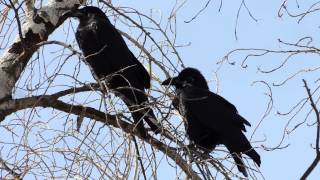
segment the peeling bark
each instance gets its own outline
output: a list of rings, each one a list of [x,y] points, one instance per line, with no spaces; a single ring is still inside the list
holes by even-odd
[[[41,42],[47,40],[49,35],[58,27],[63,23],[66,18],[60,15],[67,9],[78,7],[82,1],[78,0],[65,0],[61,1],[55,0],[49,0],[48,5],[43,7],[37,11],[37,14],[35,14],[35,18],[40,19],[40,23],[35,23],[32,19],[28,19],[21,27],[22,31],[22,35],[23,39],[19,37],[16,38],[10,47],[7,48],[3,54],[0,59],[0,99],[11,96],[12,89],[19,78],[22,72],[26,66],[29,60],[32,56],[39,48],[35,45]]]
[[[171,148],[165,144],[151,136],[141,137],[139,133],[134,131],[134,125],[121,120],[122,117],[106,114],[91,107],[85,107],[78,105],[72,105],[57,99],[61,96],[65,95],[65,92],[59,94],[38,96],[18,99],[11,99],[11,94],[16,82],[20,78],[21,74],[34,53],[38,50],[39,46],[38,44],[47,40],[49,35],[65,21],[67,17],[63,17],[62,14],[66,9],[76,8],[81,4],[85,2],[85,0],[49,0],[47,5],[36,11],[32,19],[27,17],[27,21],[21,26],[22,35],[16,38],[12,44],[12,45],[7,48],[0,58],[0,122],[7,116],[14,112],[25,109],[38,107],[53,108],[68,113],[93,119],[120,129],[127,133],[134,135],[138,137],[164,153],[177,163],[177,164],[191,179],[200,179],[196,172],[192,170],[192,165],[187,163],[176,151],[176,149]],[[30,4],[28,4],[28,12],[31,9]]]

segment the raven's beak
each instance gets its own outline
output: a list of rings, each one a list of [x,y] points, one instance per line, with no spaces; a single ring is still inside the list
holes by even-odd
[[[161,85],[175,85],[177,81],[177,77],[172,77],[174,78],[169,78],[162,82]]]
[[[72,10],[68,10],[61,15],[67,17],[72,17],[81,18],[84,14],[78,9],[70,9]]]

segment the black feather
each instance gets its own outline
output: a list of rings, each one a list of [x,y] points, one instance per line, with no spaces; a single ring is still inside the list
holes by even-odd
[[[142,122],[142,118],[146,121],[153,131],[155,131],[160,127],[157,122],[154,114],[150,107],[144,106],[149,102],[144,90],[150,88],[150,77],[147,71],[128,48],[124,40],[115,27],[110,22],[105,14],[97,7],[88,6],[81,9],[72,10],[68,15],[78,18],[80,22],[76,32],[76,40],[85,57],[85,59],[99,79],[106,78],[108,88],[114,90],[119,97],[123,100],[131,111],[134,120],[138,127],[139,131],[146,133]]]
[[[169,80],[172,85],[176,87],[176,93],[177,95],[174,100],[174,104],[181,114],[187,121],[185,126],[187,134],[191,142],[204,149],[208,152],[212,151],[218,144],[224,144],[231,153],[240,172],[247,176],[247,172],[242,160],[241,153],[244,153],[253,159],[256,164],[260,166],[261,162],[259,154],[253,149],[250,143],[243,133],[242,131],[245,131],[245,125],[251,125],[248,121],[238,114],[236,107],[224,98],[210,91],[204,77],[203,77],[199,71],[192,68],[186,68],[176,77],[165,80],[163,84],[169,84]]]

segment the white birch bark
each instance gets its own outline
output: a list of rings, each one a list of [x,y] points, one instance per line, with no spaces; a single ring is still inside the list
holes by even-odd
[[[47,5],[38,10],[36,16],[42,21],[39,23],[35,23],[32,18],[27,18],[25,22],[21,24],[21,29],[23,40],[18,36],[16,38],[10,46],[3,53],[0,58],[0,100],[6,97],[10,97],[12,91],[16,83],[29,60],[32,56],[34,52],[36,52],[38,48],[36,44],[47,39],[50,34],[66,19],[61,16],[66,9],[74,8],[78,6],[86,0],[49,0]],[[27,9],[30,10],[30,3],[27,3],[28,6]]]

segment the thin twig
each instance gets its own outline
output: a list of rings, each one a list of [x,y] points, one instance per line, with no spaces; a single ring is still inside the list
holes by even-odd
[[[312,163],[310,165],[304,173],[301,178],[301,180],[305,180],[311,173],[317,165],[319,163],[320,159],[319,139],[320,137],[320,116],[319,111],[316,106],[313,99],[309,88],[306,81],[303,78],[303,82],[309,97],[312,109],[314,110],[316,116],[317,126],[316,124],[317,129],[316,140],[316,146],[315,150],[316,152],[316,156]]]
[[[147,180],[146,174],[145,171],[142,160],[140,154],[139,149],[135,136],[131,135],[131,137],[134,143],[136,150],[136,155],[138,159],[138,160],[140,163],[140,164],[144,178],[146,180]]]

